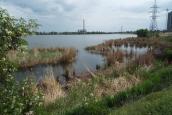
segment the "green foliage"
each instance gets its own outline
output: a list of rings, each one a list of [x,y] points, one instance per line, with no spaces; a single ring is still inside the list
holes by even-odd
[[[1,84],[0,89],[0,99],[1,97],[0,101],[1,105],[0,106],[0,114],[14,114],[18,115],[16,114],[21,114],[23,106],[24,105],[20,102],[20,98],[19,98],[20,96],[18,94],[18,89],[17,89],[18,87],[14,80],[10,80],[9,78],[9,81],[4,85]]]
[[[23,105],[22,114],[23,112],[23,114],[28,112],[33,111],[38,108],[41,104],[42,106],[42,96],[43,96],[41,92],[41,91],[38,90],[36,86],[36,83],[31,79],[27,78],[27,79],[21,82],[19,86],[20,97],[19,98],[21,101]]]
[[[169,60],[172,60],[172,49],[168,48],[166,48],[164,52],[164,57]]]
[[[25,39],[21,39],[19,43],[22,47],[22,45],[25,45],[23,46],[28,45],[28,43]]]
[[[22,43],[24,43],[22,38],[27,35],[32,33],[37,25],[34,21],[34,20],[25,21],[24,19],[14,19],[16,18],[10,16],[6,10],[0,8],[0,59],[0,114],[3,115],[12,115],[10,114],[18,115],[33,111],[33,108],[36,108],[40,103],[42,99],[42,97],[39,92],[33,92],[32,85],[33,87],[33,82],[29,80],[24,81],[21,83],[16,81],[14,77],[13,78],[13,73],[15,73],[16,69],[16,68],[13,63],[9,62],[7,58],[6,57],[7,52],[12,49],[19,49],[19,46],[24,44]]]
[[[140,29],[136,31],[137,36],[140,37],[159,37],[159,32],[157,31],[150,31],[147,29]]]
[[[172,36],[167,36],[165,37],[161,37],[161,40],[164,41],[171,43],[172,43]]]
[[[101,101],[95,102],[91,102],[86,105],[80,106],[71,112],[69,113],[73,115],[75,114],[80,115],[81,115],[85,113],[92,114],[92,115],[103,114],[109,111],[103,111],[105,110],[112,109],[116,109],[120,107],[121,107],[126,104],[137,100],[153,92],[159,91],[165,88],[170,86],[172,82],[172,76],[171,78],[172,73],[172,69],[171,67],[167,67],[167,68],[160,69],[155,71],[156,72],[150,72],[149,74],[149,78],[142,83],[128,90],[121,92],[116,95],[107,97],[102,99]],[[94,107],[97,106],[98,104],[98,107]]]
[[[101,115],[109,112],[108,107],[107,109],[100,103],[95,103],[95,102],[99,102],[100,97],[97,96],[95,92],[96,87],[99,86],[103,86],[108,82],[118,77],[118,75],[115,71],[114,73],[108,74],[110,76],[106,77],[103,75],[102,74],[95,76],[89,80],[89,82],[84,81],[78,82],[75,84],[74,84],[67,89],[67,95],[64,97],[45,107],[43,106],[37,109],[37,110],[36,114],[47,115],[47,114],[56,115],[76,114],[89,115],[94,114]],[[94,102],[93,103],[90,104],[90,102]],[[87,111],[88,110],[90,111]]]
[[[149,79],[148,79],[141,84],[137,85],[139,86],[134,87],[131,89],[127,91],[122,92],[112,98],[108,99],[107,101],[107,105],[110,107],[119,107],[130,101],[133,101],[139,99],[139,98],[148,94],[152,92],[158,91],[164,88],[169,86],[172,82],[171,73],[172,75],[172,70],[171,68],[167,68],[165,69],[161,69],[157,72],[149,74]]]
[[[149,37],[156,37],[156,38],[160,37],[159,32],[160,31],[150,31],[149,33]]]
[[[9,79],[6,83],[5,85],[1,85],[0,90],[0,99],[1,97],[0,104],[1,102],[0,109],[0,114],[14,114],[16,115],[25,114],[29,112],[34,112],[35,109],[42,104],[42,96],[41,92],[36,89],[35,84],[32,80],[28,79],[27,79],[20,83],[15,83],[17,82],[13,79]]]
[[[149,35],[149,31],[146,29],[139,29],[141,30],[137,30],[136,33],[138,37],[148,37]]]
[[[75,109],[75,110],[68,113],[66,114],[69,115],[106,115],[109,111],[109,109],[102,104],[100,103],[90,103],[88,104],[87,104],[83,106],[80,107],[82,108]]]
[[[83,105],[81,104],[86,104],[91,101],[96,100],[96,96],[95,98],[92,94],[93,90],[94,92],[93,87],[94,87],[92,83],[88,84],[90,85],[80,82],[82,83],[77,83],[76,86],[72,86],[72,87],[68,89],[68,95],[66,95],[66,97],[60,99],[56,101],[56,102],[49,105],[45,107],[43,105],[40,109],[39,107],[36,114],[42,114],[40,115],[44,114],[46,115],[51,113],[52,114],[64,115],[73,110],[79,106]]]
[[[21,40],[24,41],[21,38],[27,35],[31,34],[38,25],[36,24],[34,20],[29,20],[27,21],[22,18],[18,19],[14,19],[16,18],[10,16],[6,10],[0,8],[0,37],[1,37],[0,42],[1,52],[4,51],[6,51],[10,49],[17,49],[21,44],[19,43],[22,43]]]
[[[124,106],[124,107],[118,109],[111,112],[110,111],[110,115],[145,115],[149,114],[156,115],[171,115],[172,111],[171,106],[172,108],[172,87],[170,87],[167,89],[159,92],[153,93],[138,101]]]

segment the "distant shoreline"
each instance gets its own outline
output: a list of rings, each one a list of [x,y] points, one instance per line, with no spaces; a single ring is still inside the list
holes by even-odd
[[[89,32],[85,33],[71,32],[64,32],[60,33],[56,32],[36,32],[35,36],[36,35],[95,35],[108,34],[135,34],[135,32]]]

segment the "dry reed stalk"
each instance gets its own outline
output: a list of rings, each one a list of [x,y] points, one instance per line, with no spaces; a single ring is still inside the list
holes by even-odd
[[[122,62],[125,55],[122,51],[115,51],[117,52],[112,52],[108,53],[106,58],[107,60],[107,64],[110,65],[111,65],[117,62]]]
[[[65,96],[65,92],[63,90],[61,86],[56,80],[54,76],[53,72],[49,71],[49,73],[44,76],[42,80],[37,84],[39,85],[37,85],[39,89],[43,91],[44,97],[44,104],[47,105],[47,104],[55,102],[55,100],[59,99],[60,98]]]
[[[155,59],[152,53],[150,52],[147,53],[142,55],[141,55],[137,58],[135,60],[135,64],[143,66],[149,66],[153,64],[155,60]]]

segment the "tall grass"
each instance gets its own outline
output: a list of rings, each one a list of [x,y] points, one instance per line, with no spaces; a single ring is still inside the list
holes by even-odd
[[[117,51],[115,52],[111,52],[107,53],[107,57],[106,58],[108,66],[109,65],[115,64],[115,62],[122,62],[124,58],[125,54],[121,51]]]
[[[37,86],[40,90],[42,90],[44,97],[44,104],[47,105],[56,101],[56,100],[65,96],[65,94],[64,90],[63,90],[61,85],[59,84],[54,76],[53,72],[50,70],[47,74],[43,76],[43,78],[39,82]]]
[[[129,77],[118,76],[118,74],[116,74],[112,73],[111,75],[107,76],[100,74],[94,76],[86,81],[76,80],[78,81],[68,83],[68,86],[66,92],[66,96],[59,99],[54,102],[56,103],[51,103],[47,106],[38,111],[38,113],[45,114],[53,114],[64,115],[68,114],[68,112],[72,111],[79,107],[80,107],[84,104],[85,105],[89,104],[89,102],[99,101],[102,97],[109,95],[112,95],[120,91],[121,90],[125,90],[128,88],[132,87],[141,81],[133,76]]]
[[[76,50],[73,48],[69,48],[65,50],[63,55],[60,59],[60,63],[63,64],[68,64],[74,61],[76,56]]]
[[[76,50],[73,48],[40,48],[33,48],[35,49],[28,50],[24,52],[16,51],[10,51],[7,55],[7,56],[9,59],[11,61],[18,64],[20,68],[24,68],[31,67],[38,65],[51,64],[67,64],[73,62],[76,56]]]
[[[126,71],[130,73],[130,74],[134,74],[132,73],[136,72],[136,70],[140,67],[144,67],[148,68],[152,67],[156,60],[155,59],[154,54],[153,56],[152,52],[147,52],[147,53],[137,56],[135,56],[133,60],[128,60],[126,64]]]
[[[151,72],[149,73],[149,77],[147,77],[147,80],[140,84],[130,89],[121,92],[116,95],[107,97],[102,99],[101,101],[95,102],[90,102],[86,105],[83,105],[69,112],[69,115],[85,115],[89,114],[100,115],[108,114],[113,107],[113,110],[118,108],[128,103],[130,103],[137,100],[150,93],[162,90],[162,89],[167,87],[171,85],[172,81],[172,77],[171,76],[172,72],[172,68],[171,67],[167,67],[156,71],[157,72]]]
[[[150,52],[147,53],[142,55],[141,55],[135,59],[135,64],[142,66],[148,66],[152,65],[155,61],[155,59],[152,53]]]

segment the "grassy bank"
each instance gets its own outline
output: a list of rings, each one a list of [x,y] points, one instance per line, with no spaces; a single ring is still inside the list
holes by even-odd
[[[9,51],[7,55],[8,59],[13,62],[17,64],[21,68],[25,68],[32,67],[37,65],[52,64],[66,64],[70,63],[74,61],[76,56],[76,50],[72,48],[46,48],[38,49],[40,48],[37,48],[29,50],[22,51],[24,52],[13,50]]]
[[[129,74],[123,73],[123,76],[118,73],[111,73],[113,74],[107,76],[99,75],[95,76],[87,81],[79,81],[71,83],[67,90],[61,89],[60,90],[66,91],[66,95],[64,97],[62,96],[53,102],[48,105],[43,106],[37,110],[38,115],[39,114],[43,114],[60,115],[103,115],[113,113],[117,110],[126,105],[129,105],[143,98],[148,95],[158,91],[160,91],[167,88],[172,85],[172,76],[171,78],[172,70],[172,66],[166,67],[162,64],[156,66],[156,68],[146,71],[142,69],[135,73],[135,76]]]
[[[130,104],[128,104],[121,108],[113,111],[111,111],[109,115],[146,115],[150,114],[155,115],[171,115],[172,111],[171,106],[172,108],[172,86],[168,88],[158,92],[152,93],[149,95],[145,97],[140,100]]]
[[[143,82],[132,88],[124,91],[120,92],[113,96],[112,95],[105,98],[101,98],[103,99],[97,102],[93,101],[88,103],[87,105],[83,105],[75,109],[68,113],[70,115],[86,115],[90,114],[97,115],[101,115],[108,114],[109,112],[113,110],[113,111],[127,104],[132,103],[153,92],[159,91],[167,87],[168,87],[172,84],[172,80],[171,76],[172,72],[172,68],[170,67],[162,69],[155,70],[157,71],[148,73],[149,77],[148,79]]]
[[[72,111],[77,108],[83,105],[87,105],[89,102],[98,101],[103,97],[115,94],[123,90],[125,90],[134,86],[140,82],[139,78],[137,78],[128,74],[128,75],[124,73],[125,75],[126,76],[119,75],[121,76],[117,75],[120,73],[114,72],[110,73],[109,72],[107,77],[105,74],[98,74],[91,78],[85,81],[77,80],[74,82],[68,84],[68,88],[66,89],[62,89],[66,92],[66,96],[59,99],[48,105],[43,106],[39,111],[38,109],[38,114],[42,114],[63,115],[68,114],[68,112]]]

